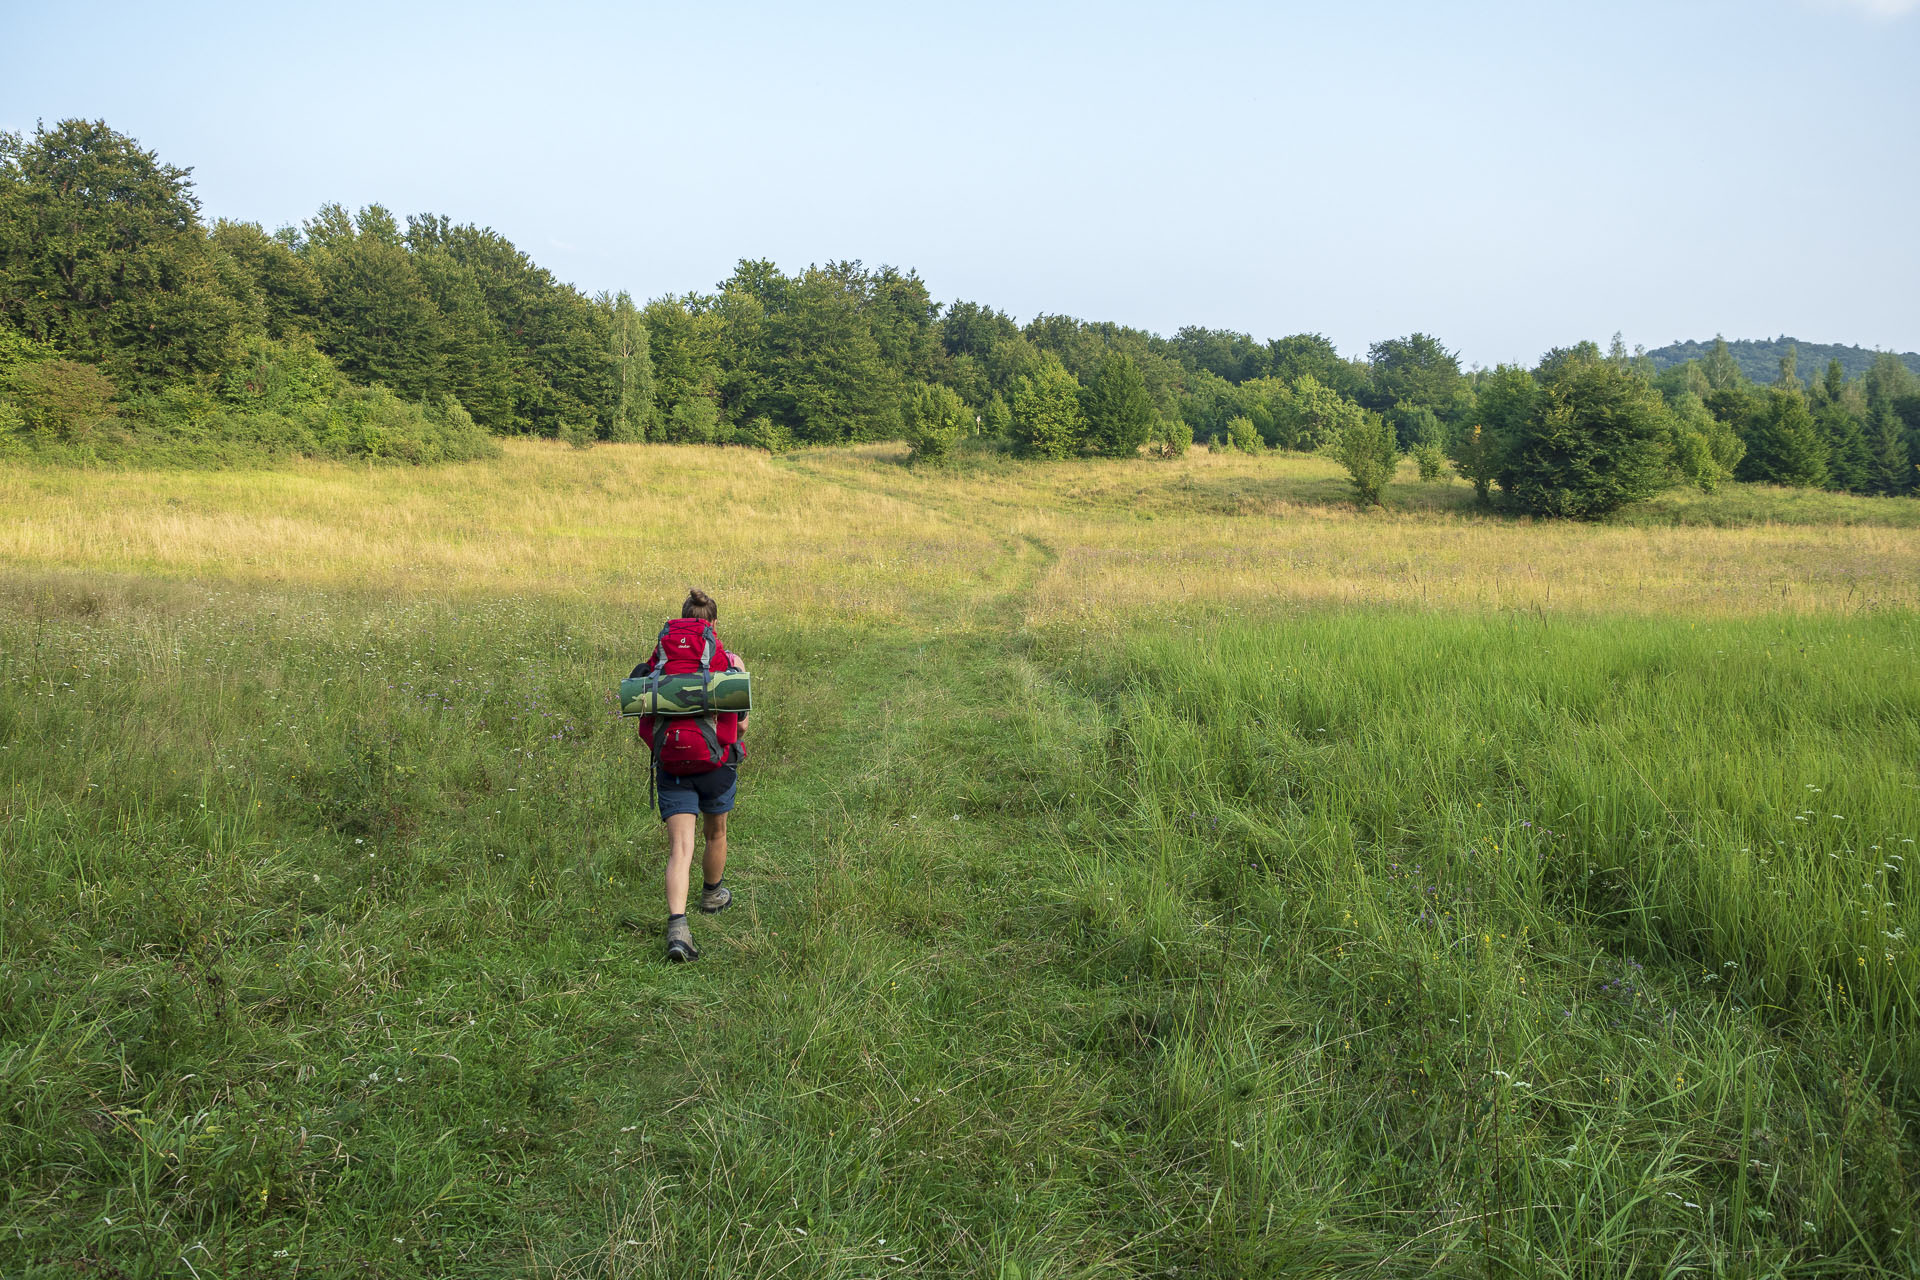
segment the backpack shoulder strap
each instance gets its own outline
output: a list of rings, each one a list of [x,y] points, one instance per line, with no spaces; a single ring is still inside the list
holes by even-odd
[[[650,660],[649,683],[649,691],[654,697],[654,706],[658,705],[657,696],[659,684],[667,658],[665,643],[671,623],[662,627],[656,642],[656,647]]]
[[[703,712],[711,712],[711,679],[713,659],[717,645],[716,629],[711,621],[707,621],[702,628],[703,644],[699,670],[702,677],[700,692],[700,701]]]

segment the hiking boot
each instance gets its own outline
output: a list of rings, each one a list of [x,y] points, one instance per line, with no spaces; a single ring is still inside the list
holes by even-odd
[[[669,922],[667,929],[666,957],[669,962],[682,963],[694,960],[699,954],[692,941],[690,929],[684,917]]]
[[[710,890],[703,888],[700,900],[700,910],[704,913],[711,914],[724,910],[731,904],[732,896],[730,889],[722,885],[718,885]]]

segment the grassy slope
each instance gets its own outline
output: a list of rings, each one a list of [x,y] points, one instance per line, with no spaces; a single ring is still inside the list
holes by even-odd
[[[1913,591],[1902,528],[1848,542],[1824,527],[1703,529],[1652,547],[1635,531],[1523,530],[1445,515],[1361,521],[1313,502],[1326,478],[1238,460],[930,478],[845,454],[766,462],[682,451],[679,484],[729,488],[724,630],[751,658],[764,698],[735,835],[736,910],[695,927],[707,955],[688,971],[658,965],[658,845],[628,742],[601,697],[655,621],[631,584],[675,583],[697,565],[641,451],[515,451],[505,464],[438,471],[424,488],[320,466],[265,478],[15,476],[1,492],[13,530],[0,689],[5,994],[0,995],[0,1159],[8,1187],[0,1271],[66,1274],[88,1258],[133,1274],[682,1274],[1266,1274],[1280,1269],[1621,1274],[1685,1265],[1732,1274],[1903,1274],[1910,1269],[1913,957],[1883,935],[1917,923],[1897,874],[1871,865],[1910,837],[1919,708],[1911,612],[1828,613]],[[1686,621],[1618,619],[1679,609],[1651,562],[1677,553],[1718,564]],[[1517,558],[1551,565],[1563,593],[1480,613]],[[1809,784],[1844,821],[1803,824]],[[1408,609],[1434,593],[1469,612]]]

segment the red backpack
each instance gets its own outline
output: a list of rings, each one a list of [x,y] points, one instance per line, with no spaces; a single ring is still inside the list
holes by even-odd
[[[707,772],[727,764],[739,737],[738,712],[715,712],[690,716],[641,716],[638,727],[640,736],[647,741],[662,772],[682,776]],[[718,640],[712,621],[683,617],[669,621],[661,631],[652,657],[634,671],[634,677],[649,673],[662,675],[711,674],[717,660],[725,671],[729,656]]]

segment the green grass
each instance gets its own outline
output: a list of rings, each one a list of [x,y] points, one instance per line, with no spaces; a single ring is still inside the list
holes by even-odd
[[[1023,603],[1051,569],[1043,549],[1012,541],[895,621],[763,608],[721,625],[761,692],[733,835],[734,910],[695,922],[699,964],[660,963],[660,843],[634,741],[606,700],[658,619],[578,597],[45,573],[6,581],[0,632],[0,1274],[594,1276],[1913,1275],[1918,915],[1901,871],[1920,835],[1920,624],[1911,613],[1700,620],[1367,609],[1144,614],[1100,628],[1022,625]]]

